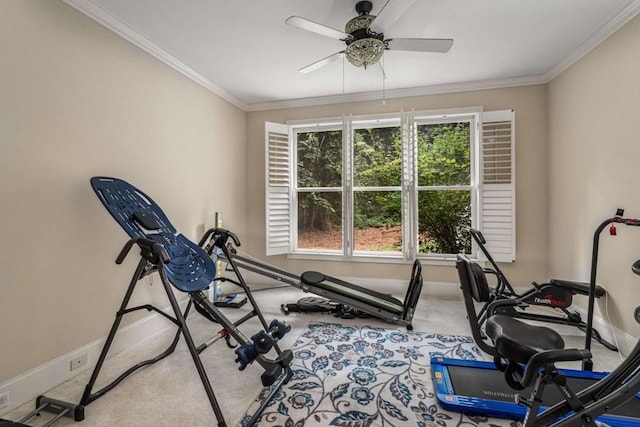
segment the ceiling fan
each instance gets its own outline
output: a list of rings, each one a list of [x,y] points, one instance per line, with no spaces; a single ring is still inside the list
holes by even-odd
[[[373,6],[371,1],[364,0],[356,3],[355,8],[358,15],[346,23],[344,32],[335,29],[298,16],[291,16],[284,22],[288,25],[340,40],[346,43],[345,49],[313,63],[298,70],[299,72],[306,73],[316,70],[340,58],[344,55],[350,63],[357,67],[365,67],[377,63],[381,58],[385,50],[395,50],[445,53],[449,51],[453,44],[453,39],[411,38],[393,38],[385,39],[382,29],[378,32],[374,31],[381,20],[379,18],[391,0],[387,1],[376,17],[370,14]],[[389,18],[394,20],[400,17],[396,15]]]

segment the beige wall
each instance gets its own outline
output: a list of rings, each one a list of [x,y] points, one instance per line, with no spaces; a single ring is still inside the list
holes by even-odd
[[[625,207],[629,215],[640,216],[640,200],[635,195],[639,155],[635,115],[640,109],[640,56],[640,21],[638,17],[547,86],[533,86],[388,100],[384,107],[380,101],[244,113],[61,2],[42,0],[4,0],[0,5],[0,49],[4,58],[0,73],[0,305],[2,348],[0,383],[106,335],[138,257],[132,256],[120,267],[113,262],[127,237],[97,200],[88,183],[91,175],[119,176],[144,190],[160,204],[179,230],[193,239],[213,222],[212,211],[224,211],[226,227],[236,231],[248,253],[295,272],[316,268],[340,276],[402,279],[410,273],[407,265],[310,261],[264,256],[264,121],[285,122],[289,120],[358,114],[480,106],[487,110],[516,109],[517,200],[517,263],[503,267],[513,283],[524,284],[554,276],[587,280],[593,228],[618,207]],[[631,334],[640,331],[630,314],[638,303],[638,277],[631,274],[628,266],[640,256],[639,230],[618,228],[618,238],[603,238],[600,281],[611,291],[610,311],[613,323]],[[425,267],[426,280],[457,282],[453,267]],[[155,285],[142,287],[135,299],[166,305],[156,279]]]
[[[213,224],[213,210],[224,211],[226,225],[244,235],[246,204],[246,114],[58,0],[3,0],[0,4],[0,51],[3,59],[0,74],[0,290],[1,383],[106,335],[137,262],[137,250],[119,267],[113,261],[128,238],[103,207],[89,186],[89,178],[96,175],[118,176],[134,184],[154,198],[179,230],[194,239],[198,230]],[[161,307],[168,305],[156,278],[154,286],[142,286],[136,301],[151,301]]]
[[[382,278],[409,278],[410,266],[394,264],[305,261],[288,259],[284,256],[265,257],[264,196],[264,121],[284,123],[289,120],[388,112],[482,106],[486,111],[515,108],[516,112],[517,262],[504,268],[511,281],[517,284],[527,284],[534,280],[544,281],[547,275],[547,141],[546,91],[544,86],[529,86],[523,87],[387,100],[385,105],[380,101],[340,104],[325,106],[285,109],[248,113],[248,195],[249,201],[247,247],[250,253],[291,271],[301,272],[312,268],[339,276]],[[457,278],[454,267],[439,267],[426,265],[423,271],[425,280],[457,283]]]
[[[549,248],[550,271],[553,275],[589,280],[593,234],[597,226],[615,213],[616,208],[625,208],[627,216],[640,217],[640,198],[637,190],[640,167],[640,143],[638,128],[638,116],[640,110],[640,17],[639,15],[594,50],[548,84],[549,114],[549,171],[550,175],[549,200],[550,235]],[[633,320],[633,311],[640,303],[640,278],[631,272],[630,265],[640,257],[640,228],[618,227],[618,236],[614,238],[606,232],[601,235],[598,281],[609,290],[609,312],[614,325],[635,336],[640,332],[640,328]],[[604,301],[599,301],[600,310],[604,310]]]

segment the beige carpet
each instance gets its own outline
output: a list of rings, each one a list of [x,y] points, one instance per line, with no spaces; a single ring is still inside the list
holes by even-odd
[[[160,362],[136,372],[107,394],[86,407],[86,419],[80,425],[69,419],[60,420],[55,426],[137,426],[205,426],[218,425],[186,346],[182,339],[175,353]],[[202,359],[228,425],[235,426],[262,388],[260,381],[261,367],[252,365],[243,371],[238,371],[234,353],[221,341],[202,353]],[[447,334],[470,335],[461,299],[435,298],[425,289],[414,320],[415,330]],[[329,315],[295,314],[284,316],[279,309],[281,302],[292,302],[306,295],[295,289],[287,287],[268,291],[256,292],[255,296],[268,321],[277,318],[287,321],[293,329],[281,342],[281,348],[290,348],[310,321],[332,322],[338,321]],[[98,386],[107,382],[135,363],[159,353],[169,345],[174,334],[172,330],[107,359]],[[90,369],[50,391],[42,390],[47,396],[62,400],[78,402],[91,373]],[[190,317],[190,328],[197,345],[214,335],[220,326],[208,322],[195,312]],[[613,353],[594,342],[596,370],[607,370],[619,363],[618,353]],[[575,328],[559,327],[570,346],[582,346],[583,334]],[[374,325],[389,329],[405,329],[376,319],[339,320],[341,324]],[[34,408],[35,403],[31,402],[2,417],[16,421]],[[254,319],[241,327],[247,336],[260,329]],[[226,309],[230,318],[241,317],[247,311],[243,308],[238,310]],[[29,422],[33,426],[43,426],[44,416]]]

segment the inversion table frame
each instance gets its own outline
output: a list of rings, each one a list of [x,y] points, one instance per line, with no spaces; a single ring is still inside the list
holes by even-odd
[[[234,262],[237,267],[253,272],[300,289],[305,292],[312,293],[326,298],[341,305],[349,307],[389,322],[406,326],[408,330],[414,329],[411,324],[420,295],[423,283],[421,263],[416,259],[413,265],[410,281],[403,302],[389,295],[378,292],[314,271],[307,271],[300,276],[248,257],[238,254],[236,249],[231,247],[224,255]],[[283,306],[283,311],[288,314]]]
[[[104,395],[129,375],[138,369],[163,359],[174,351],[181,335],[183,335],[219,425],[227,426],[199,355],[205,349],[223,337],[229,346],[229,337],[233,337],[241,346],[235,350],[241,370],[256,360],[265,370],[261,377],[264,386],[273,386],[254,414],[243,421],[244,426],[254,425],[270,401],[283,384],[287,383],[293,374],[289,366],[293,356],[290,350],[281,351],[276,342],[291,328],[275,320],[267,324],[248,287],[233,260],[227,253],[227,242],[230,238],[237,245],[241,244],[236,236],[226,230],[216,228],[206,232],[198,246],[176,231],[164,213],[150,197],[126,182],[116,178],[94,177],[90,183],[102,203],[130,237],[115,261],[120,265],[134,245],[140,247],[141,257],[88,384],[81,399],[81,405],[86,405]],[[124,315],[143,309],[156,312],[173,322],[178,329],[171,344],[164,352],[153,358],[139,363],[126,371],[112,382],[96,392],[92,391],[121,321]],[[237,284],[242,287],[253,308],[251,312],[233,323],[219,309],[209,302],[204,292],[215,278],[216,266],[211,257],[216,248],[221,250],[237,277]],[[129,308],[128,304],[137,283],[144,277],[157,271],[173,311],[173,316],[149,304]],[[186,323],[186,319],[192,306],[206,318],[221,325],[222,329],[208,341],[199,346],[195,345]],[[249,339],[237,327],[254,316],[258,317],[264,329]],[[188,294],[189,300],[183,313],[171,287]],[[265,357],[272,347],[277,353],[275,360]]]

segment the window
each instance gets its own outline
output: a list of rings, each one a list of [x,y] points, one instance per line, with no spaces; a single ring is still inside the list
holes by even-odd
[[[326,126],[321,129],[298,129],[295,134],[296,159],[295,166],[295,205],[297,205],[297,238],[294,248],[298,250],[324,251],[340,255],[343,251],[343,220],[342,205],[343,201],[342,174],[342,129],[335,126]]]
[[[484,232],[489,249],[498,261],[515,261],[513,111],[483,112],[468,109],[463,111],[431,112],[344,118],[335,120],[290,122],[287,126],[270,123],[265,124],[267,210],[267,255],[284,254],[351,260],[368,259],[450,259],[459,252],[477,255],[466,228],[473,227]]]

